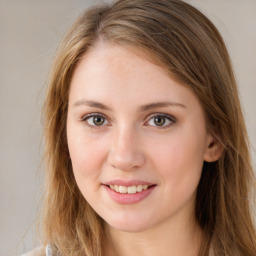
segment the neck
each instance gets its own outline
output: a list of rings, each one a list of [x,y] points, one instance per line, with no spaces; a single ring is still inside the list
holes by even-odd
[[[105,229],[106,238],[104,251],[106,256],[131,256],[129,255],[138,256],[149,256],[153,255],[170,256],[170,255],[177,256],[187,256],[188,254],[191,256],[197,256],[199,251],[200,246],[202,239],[202,232],[198,225],[193,221],[186,223],[182,223],[177,220],[169,223],[164,223],[141,232],[126,232],[115,229],[106,224]]]

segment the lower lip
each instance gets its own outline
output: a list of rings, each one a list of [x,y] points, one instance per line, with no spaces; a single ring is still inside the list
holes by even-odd
[[[151,194],[151,193],[155,188],[157,186],[152,186],[147,189],[137,193],[131,194],[126,193],[126,194],[119,193],[115,191],[108,187],[109,186],[104,185],[105,188],[108,193],[113,201],[120,204],[134,204],[141,201]]]

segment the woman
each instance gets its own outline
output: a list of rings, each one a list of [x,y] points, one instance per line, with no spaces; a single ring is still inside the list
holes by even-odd
[[[250,160],[247,135],[234,77],[226,47],[218,31],[205,16],[193,7],[179,0],[120,0],[109,6],[97,6],[85,12],[74,24],[61,45],[51,73],[45,105],[45,157],[47,168],[43,227],[44,235],[44,249],[47,244],[47,255],[149,255],[195,255],[256,256],[256,237],[252,214],[254,200],[255,182]]]

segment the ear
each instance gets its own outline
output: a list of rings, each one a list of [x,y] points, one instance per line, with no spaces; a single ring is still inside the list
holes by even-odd
[[[223,152],[224,148],[222,144],[212,135],[209,133],[208,133],[206,142],[206,146],[204,156],[204,160],[207,162],[213,162],[218,160],[221,156]]]

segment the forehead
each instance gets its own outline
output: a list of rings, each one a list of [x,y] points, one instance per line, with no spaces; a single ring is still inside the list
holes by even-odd
[[[167,69],[159,60],[153,53],[145,49],[139,49],[132,46],[122,46],[114,43],[106,42],[99,42],[88,51],[83,57],[78,65],[89,70],[90,68],[90,72],[95,71],[99,71],[101,66],[102,68],[106,63],[109,69],[110,70],[114,71],[116,70],[125,72],[131,71],[132,68],[141,64],[140,69],[148,70],[148,67],[160,70],[167,75]],[[119,76],[123,75],[123,73],[120,73]],[[134,68],[133,72],[135,72],[136,71]],[[168,74],[169,76],[172,74]]]
[[[158,65],[146,52],[135,49],[128,49],[118,45],[101,43],[91,49],[81,60],[76,68],[71,82],[70,99],[82,97],[83,96],[87,98],[96,97],[100,100],[110,101],[116,97],[120,98],[124,101],[138,101],[143,103],[143,101],[160,101],[177,100],[189,102],[194,97],[192,91],[174,80],[163,66]]]
[[[126,71],[132,71],[131,68],[137,66],[133,70],[134,74],[141,71],[147,72],[149,69],[149,66],[152,72],[152,68],[159,71],[169,77],[178,82],[176,78],[172,75],[167,66],[154,51],[144,48],[143,49],[132,45],[119,45],[121,44],[105,41],[99,41],[89,49],[81,59],[79,63],[78,62],[78,67],[88,69],[92,74],[100,71],[100,67],[107,63],[108,68],[113,71],[118,70],[118,72],[123,71],[123,73],[119,73],[118,77],[129,73]],[[139,70],[135,70],[139,68],[137,67],[140,66]],[[77,67],[75,71],[77,73]],[[111,63],[111,65],[108,64]]]

